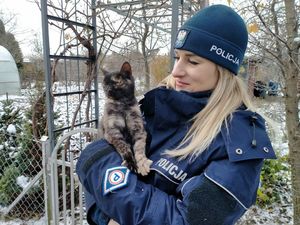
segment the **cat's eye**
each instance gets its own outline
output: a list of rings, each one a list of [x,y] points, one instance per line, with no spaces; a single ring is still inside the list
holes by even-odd
[[[116,76],[112,76],[111,79],[112,81],[117,82],[120,78],[117,74]]]

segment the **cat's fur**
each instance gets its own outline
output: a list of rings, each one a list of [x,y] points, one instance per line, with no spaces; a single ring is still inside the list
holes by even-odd
[[[146,137],[147,135],[145,131],[142,117],[135,95],[135,88],[134,79],[132,75],[131,65],[126,61],[119,72],[108,72],[103,69],[104,76],[103,87],[106,97],[103,116],[101,119],[99,131],[99,135],[103,137],[111,144],[112,144],[121,156],[123,160],[122,164],[126,166],[130,169],[136,171],[142,175],[148,175],[152,161],[147,158],[145,154]]]

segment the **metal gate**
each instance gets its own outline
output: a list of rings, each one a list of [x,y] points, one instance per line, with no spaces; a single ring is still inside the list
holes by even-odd
[[[52,224],[58,225],[59,224],[69,224],[73,225],[78,224],[83,224],[85,220],[85,214],[84,199],[82,187],[75,172],[75,168],[76,160],[81,152],[66,151],[63,149],[59,150],[68,138],[77,134],[88,133],[96,136],[97,130],[93,128],[81,128],[68,132],[67,134],[60,138],[52,152],[50,150],[50,140],[45,136],[42,141],[43,145],[43,167],[45,198],[45,219],[49,225]]]
[[[97,72],[98,74],[97,61],[96,14],[96,0],[80,0],[70,1],[60,0],[56,1],[44,0],[40,0],[41,5],[43,36],[44,62],[45,74],[48,135],[42,138],[43,150],[43,165],[45,205],[45,219],[49,225],[68,224],[83,224],[85,220],[84,203],[84,199],[82,195],[82,187],[78,180],[74,170],[76,161],[85,145],[92,140],[98,126],[99,108],[98,87]]]

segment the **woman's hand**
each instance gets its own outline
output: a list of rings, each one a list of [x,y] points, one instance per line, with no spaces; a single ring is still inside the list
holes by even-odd
[[[111,218],[108,224],[109,225],[120,225],[112,219]]]

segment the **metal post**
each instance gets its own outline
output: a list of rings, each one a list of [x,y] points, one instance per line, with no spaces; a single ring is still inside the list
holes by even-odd
[[[96,128],[98,128],[99,124],[99,99],[98,80],[98,68],[97,49],[97,40],[96,21],[96,0],[92,0],[92,8],[91,6],[92,13],[92,17],[93,35],[93,47],[95,52],[96,58],[94,59],[95,61],[95,70],[94,72],[96,75],[94,79],[94,89],[96,90],[95,95],[95,110],[96,124]]]
[[[49,174],[50,169],[49,166],[48,161],[50,157],[50,149],[49,140],[47,136],[42,136],[41,141],[42,145],[43,163],[43,170],[44,186],[44,190],[45,218],[46,224],[51,225],[51,215],[52,215],[51,211],[52,211],[50,199],[51,199],[51,193],[50,186],[51,188]]]
[[[174,52],[173,47],[175,42],[178,29],[179,10],[179,0],[172,0],[172,19],[171,36],[171,46],[170,50],[171,62],[171,66],[170,71],[172,70],[174,63]]]
[[[54,147],[54,138],[53,133],[54,129],[53,106],[53,102],[51,92],[52,88],[51,73],[51,67],[49,55],[50,55],[49,39],[48,20],[47,0],[41,0],[41,7],[42,23],[43,45],[44,65],[45,73],[46,95],[47,115],[48,135],[50,143],[50,149],[52,150]]]
[[[75,193],[74,176],[74,158],[72,150],[70,153],[70,181],[71,197],[71,218],[72,224],[75,224],[75,198],[74,191]]]
[[[58,164],[57,161],[57,157],[56,152],[52,151],[50,158],[51,170],[50,174],[51,178],[51,186],[50,184],[51,190],[51,203],[53,219],[53,221],[52,219],[53,225],[59,225],[59,210],[58,183],[58,175],[57,168]],[[56,154],[53,154],[54,153]]]

